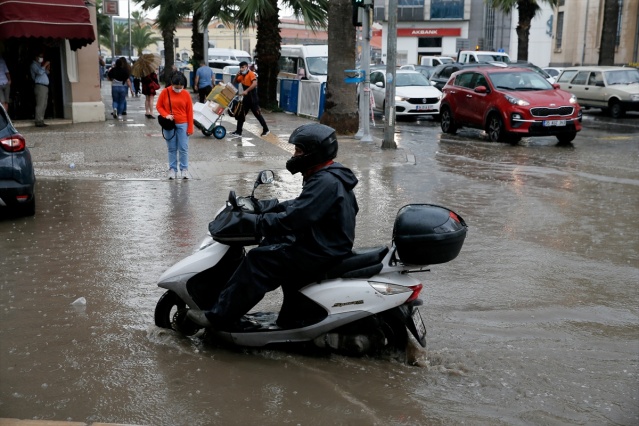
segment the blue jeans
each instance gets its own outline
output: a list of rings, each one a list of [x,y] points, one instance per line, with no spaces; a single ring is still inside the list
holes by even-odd
[[[173,130],[162,130],[165,139],[167,139],[168,155],[169,169],[175,170],[177,173],[177,155],[179,150],[180,164],[179,169],[184,171],[188,169],[188,146],[189,138],[187,135],[188,123],[182,123],[180,124],[176,124],[176,128]]]
[[[128,85],[121,86],[123,85],[112,85],[112,89],[113,109],[116,110],[118,115],[121,115],[123,111],[127,111],[126,110],[127,105],[126,98],[128,91]]]

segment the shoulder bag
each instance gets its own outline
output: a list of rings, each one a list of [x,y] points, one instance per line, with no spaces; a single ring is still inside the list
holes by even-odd
[[[162,115],[158,115],[157,119],[162,129],[167,130],[174,130],[176,127],[175,121],[173,120],[168,119]],[[170,88],[166,88],[169,101],[171,115],[173,115],[172,108],[172,106],[170,96]]]

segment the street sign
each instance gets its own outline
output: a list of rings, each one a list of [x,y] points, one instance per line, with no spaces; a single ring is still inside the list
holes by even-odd
[[[105,0],[103,3],[103,13],[104,15],[115,16],[119,16],[119,1],[115,0]]]

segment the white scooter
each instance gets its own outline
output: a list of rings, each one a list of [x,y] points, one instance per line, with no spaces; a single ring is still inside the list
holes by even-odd
[[[259,324],[259,328],[233,332],[206,330],[215,337],[239,346],[256,347],[287,342],[306,342],[341,353],[357,355],[375,352],[393,347],[404,351],[408,342],[407,328],[422,346],[426,346],[426,329],[417,306],[423,304],[419,297],[423,284],[409,273],[427,271],[426,265],[448,262],[456,257],[460,251],[467,232],[467,226],[461,217],[447,208],[426,204],[410,204],[400,209],[395,222],[392,245],[361,250],[353,250],[353,254],[328,271],[324,279],[306,286],[297,291],[284,291],[284,300],[280,312],[265,312],[249,313],[245,317]],[[155,311],[155,325],[175,330],[187,336],[196,334],[201,328],[186,316],[189,309],[208,310],[215,302],[220,292],[245,255],[244,245],[256,245],[253,235],[243,240],[217,242],[209,235],[196,252],[169,268],[159,279],[158,286],[167,289],[158,302]],[[255,189],[261,184],[273,182],[273,171],[264,171],[259,173],[250,197],[236,197],[232,190],[227,205],[253,212],[261,205],[276,204],[277,200],[258,201],[254,196]]]

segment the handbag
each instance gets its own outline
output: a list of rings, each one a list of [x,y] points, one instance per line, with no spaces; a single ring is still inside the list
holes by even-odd
[[[167,130],[174,130],[176,127],[175,121],[173,120],[168,119],[164,116],[158,115],[157,120],[158,118],[158,122],[162,128],[162,129]],[[167,91],[169,102],[171,115],[173,115],[172,108],[172,106],[170,96],[170,91]],[[169,89],[167,88],[167,90],[171,90]]]
[[[152,80],[149,84],[149,88],[156,91],[160,89],[160,84],[155,81]]]
[[[243,114],[243,100],[238,97],[236,97],[229,103],[228,108],[228,115],[237,119],[241,118]]]

